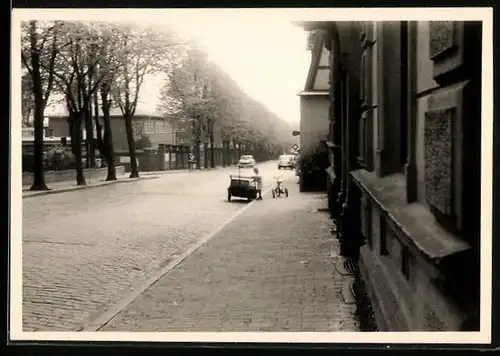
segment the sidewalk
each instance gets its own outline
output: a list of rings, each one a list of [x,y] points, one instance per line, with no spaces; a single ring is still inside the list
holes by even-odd
[[[160,177],[157,175],[149,175],[145,177],[137,178],[129,178],[129,174],[125,174],[127,175],[117,176],[117,180],[113,181],[106,181],[103,179],[91,179],[86,179],[86,185],[82,186],[78,186],[74,180],[70,181],[56,182],[47,184],[51,190],[41,191],[30,191],[30,186],[23,186],[22,190],[22,197],[27,198],[51,194],[54,194],[66,192],[92,188],[113,184],[126,183],[136,181],[140,179],[155,179]]]
[[[290,193],[289,198],[272,199],[269,193],[265,195],[264,200],[254,202],[206,242],[180,262],[172,262],[171,269],[145,290],[129,304],[121,302],[122,310],[109,321],[113,314],[89,324],[86,330],[119,331],[226,331],[359,331],[355,317],[355,304],[345,302],[342,296],[342,290],[347,278],[336,271],[334,266],[341,257],[337,254],[339,241],[330,234],[331,222],[326,214],[317,210],[326,206],[326,194],[299,194],[295,179],[289,177],[286,182]]]

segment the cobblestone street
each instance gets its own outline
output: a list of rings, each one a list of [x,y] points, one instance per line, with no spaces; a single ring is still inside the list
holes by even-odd
[[[102,313],[107,306],[120,299],[124,293],[133,290],[153,272],[161,268],[207,234],[211,232],[245,205],[236,203],[231,205],[226,202],[229,168],[212,171],[198,171],[169,174],[156,179],[147,179],[125,184],[118,184],[63,193],[23,199],[23,321],[24,331],[46,330],[77,330]],[[267,171],[264,163],[262,170]]]
[[[23,322],[25,331],[80,330],[94,320],[157,272],[234,216],[233,220],[209,240],[142,293],[111,320],[99,326],[100,330],[129,331],[355,331],[354,305],[344,303],[341,296],[342,276],[336,274],[332,261],[337,250],[337,240],[329,234],[330,222],[327,215],[316,210],[325,206],[324,194],[299,194],[293,171],[284,172],[286,185],[290,191],[290,198],[271,199],[270,194],[249,206],[236,201],[227,203],[225,189],[228,183],[228,168],[214,171],[178,173],[148,180],[33,198],[23,201]],[[271,184],[276,168],[275,163],[260,165],[265,185]],[[239,210],[248,206],[247,210],[238,215]]]

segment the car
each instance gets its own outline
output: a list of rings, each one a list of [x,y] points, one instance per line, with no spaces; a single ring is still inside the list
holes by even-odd
[[[255,161],[254,157],[251,155],[242,155],[238,163],[238,167],[242,168],[249,167],[254,167],[256,162]]]
[[[239,174],[230,174],[230,183],[227,189],[227,199],[229,203],[233,197],[246,198],[249,202],[256,199],[257,195],[257,188],[255,179],[251,176],[246,176]]]
[[[278,165],[278,169],[294,169],[295,167],[295,156],[293,155],[281,155],[279,158]]]

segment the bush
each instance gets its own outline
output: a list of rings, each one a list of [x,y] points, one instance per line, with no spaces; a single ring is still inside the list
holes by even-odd
[[[75,168],[76,161],[74,156],[69,148],[56,147],[51,149],[46,153],[45,157],[45,166],[47,170],[66,170]]]
[[[151,147],[152,145],[152,143],[148,136],[142,136],[139,140],[135,141],[135,148],[138,150],[142,150],[146,147]]]

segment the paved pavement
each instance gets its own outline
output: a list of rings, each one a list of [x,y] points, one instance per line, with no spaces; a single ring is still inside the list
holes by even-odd
[[[153,284],[99,330],[106,331],[138,331],[142,332],[169,331],[359,331],[354,315],[356,305],[344,303],[341,293],[345,279],[333,267],[338,258],[338,242],[329,232],[331,223],[326,214],[317,210],[326,206],[325,194],[299,194],[294,172],[285,172],[285,183],[290,191],[290,198],[272,199],[268,193],[262,201],[256,201],[209,240]]]
[[[117,180],[113,181],[105,181],[105,179],[93,180],[87,179],[86,185],[82,186],[77,185],[75,181],[68,181],[56,182],[48,184],[50,190],[36,191],[30,191],[30,186],[22,186],[22,197],[27,198],[36,197],[44,195],[55,194],[71,191],[99,187],[107,185],[130,182],[138,180],[138,178],[129,179],[127,174],[122,176],[117,176]],[[146,178],[155,178],[155,176],[149,176]]]
[[[23,199],[23,331],[71,331],[78,330],[93,320],[128,293],[134,291],[141,284],[240,210],[245,204],[227,202],[228,169],[194,171],[163,175],[157,179],[141,180],[127,184],[118,184]],[[260,164],[265,181],[270,172],[275,172],[275,163]]]
[[[22,188],[23,193],[22,194],[23,198],[27,198],[44,195],[61,193],[75,190],[92,188],[112,184],[131,182],[140,179],[151,179],[156,178],[161,175],[168,174],[186,173],[188,170],[167,170],[163,171],[158,171],[140,172],[140,178],[129,178],[130,172],[123,175],[118,175],[116,181],[107,181],[104,179],[92,179],[89,177],[86,178],[86,186],[78,186],[74,180],[68,181],[55,182],[47,184],[51,190],[41,191],[30,191],[31,185],[24,185]]]

